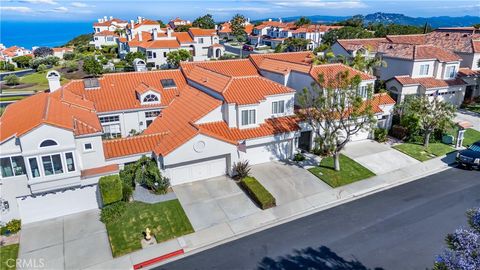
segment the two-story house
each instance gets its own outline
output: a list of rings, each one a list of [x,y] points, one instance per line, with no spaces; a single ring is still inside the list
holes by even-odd
[[[440,47],[429,45],[419,45],[399,43],[382,43],[379,47],[379,53],[387,64],[387,67],[381,67],[379,71],[380,79],[386,81],[386,87],[390,94],[397,102],[401,102],[409,95],[426,95],[434,98],[434,96],[458,106],[463,102],[465,91],[465,82],[456,76],[460,66],[461,58],[457,55]]]
[[[93,32],[95,33],[99,33],[105,31],[109,31],[113,32],[118,29],[125,29],[128,23],[129,22],[110,16],[108,19],[107,16],[102,17],[104,18],[99,18],[98,21],[93,24]]]
[[[177,18],[170,20],[168,24],[170,27],[170,28],[174,29],[179,26],[191,25],[190,24],[192,23],[188,20],[185,20],[178,17]]]
[[[229,40],[233,38],[232,32],[231,25],[230,21],[226,22],[223,22],[225,23],[219,25],[217,31],[218,36],[222,39]],[[245,34],[246,32],[247,36],[251,35],[254,28],[254,25],[250,23],[250,19],[248,17],[246,21],[244,24],[243,23]]]
[[[130,23],[127,26],[126,35],[129,36],[133,37],[137,35],[142,32],[147,32],[151,33],[155,28],[160,33],[161,29],[159,22],[141,17],[142,16],[137,16],[137,21],[131,20],[130,19]]]

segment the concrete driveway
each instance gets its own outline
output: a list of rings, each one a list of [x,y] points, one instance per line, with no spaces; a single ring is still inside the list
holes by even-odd
[[[38,270],[38,265],[43,264],[42,269],[82,269],[112,259],[111,251],[105,227],[103,223],[99,221],[99,210],[93,210],[48,220],[27,224],[22,227],[20,239],[20,243],[19,258],[32,262],[31,267],[35,261]],[[24,267],[19,269],[30,269]]]
[[[230,221],[253,214],[253,213],[261,211],[247,196],[232,179],[226,176],[222,176],[205,180],[174,186],[173,189],[193,227],[197,231],[211,226],[217,224]]]
[[[462,121],[466,121],[470,122],[473,126],[472,128],[477,130],[480,131],[480,116],[477,114],[466,110],[462,110],[460,109],[456,114],[456,116],[454,120],[456,122]]]
[[[333,189],[308,171],[295,165],[281,162],[270,162],[252,166],[251,174],[276,198],[277,205],[281,205],[286,203],[306,197],[313,194],[331,190]]]
[[[370,140],[364,140],[366,141],[351,142],[346,145],[342,153],[351,158],[376,174],[379,175],[418,163],[419,161],[390,147],[389,145]]]

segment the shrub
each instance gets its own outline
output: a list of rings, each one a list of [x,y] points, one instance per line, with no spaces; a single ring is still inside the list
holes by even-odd
[[[14,234],[21,230],[21,221],[17,219],[14,219],[10,221],[6,224],[6,229],[10,231],[10,232]]]
[[[33,52],[34,56],[37,57],[45,57],[49,55],[53,55],[54,52],[52,48],[46,47],[37,47]]]
[[[15,70],[15,65],[12,64],[5,61],[0,61],[0,70],[13,71]]]
[[[63,55],[63,59],[66,60],[74,60],[76,55],[75,54],[74,52],[65,52]]]
[[[237,161],[233,166],[233,170],[235,178],[240,179],[242,179],[249,176],[250,175],[250,171],[251,169],[248,161]]]
[[[106,224],[118,220],[122,217],[125,212],[127,207],[127,203],[122,201],[120,201],[106,206],[102,208],[100,215],[100,220],[104,223]]]
[[[7,85],[18,85],[20,81],[19,77],[14,74],[11,74],[6,76],[5,75],[4,80],[5,80]]]
[[[297,162],[304,161],[305,159],[304,155],[300,153],[296,153],[293,160]]]
[[[122,200],[123,196],[122,186],[123,186],[121,181],[119,175],[111,175],[109,176],[104,176],[100,178],[99,182],[99,186],[102,199],[104,205],[108,205],[119,201]]]
[[[28,68],[30,64],[32,57],[28,55],[22,55],[24,56],[19,56],[12,58],[12,61],[16,62],[18,66],[18,67],[23,68]]]
[[[387,136],[388,132],[387,129],[381,128],[376,128],[374,131],[374,139],[379,142],[386,142],[387,140]]]
[[[36,70],[39,72],[43,72],[47,70],[47,66],[44,64],[40,64],[37,68]]]
[[[96,76],[101,74],[103,70],[103,69],[102,65],[96,59],[92,57],[89,57],[85,59],[83,63],[83,71],[90,75]]]
[[[67,63],[66,61],[65,67],[66,67],[68,72],[78,71],[77,70],[79,69],[78,64],[76,61],[68,61]]]
[[[255,203],[262,209],[267,209],[276,206],[276,201],[272,194],[267,190],[253,177],[244,177],[240,182],[241,185]]]
[[[133,193],[133,189],[132,186],[125,183],[122,183],[122,200],[126,202],[128,202],[130,199]]]

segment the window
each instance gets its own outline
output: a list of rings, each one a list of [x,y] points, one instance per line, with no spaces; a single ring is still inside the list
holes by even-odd
[[[167,56],[167,52],[163,52],[163,57],[166,58]]]
[[[150,112],[145,112],[145,116],[146,118],[150,118],[157,117],[160,113],[160,111],[148,111]]]
[[[155,52],[153,52],[153,58],[156,58],[157,57]]]
[[[42,156],[42,162],[44,170],[46,176],[63,173],[63,168],[60,154],[53,154],[55,155]]]
[[[21,156],[16,156],[12,157],[8,157],[2,158],[0,159],[1,175],[3,178],[7,177],[23,175],[27,172],[26,171],[23,157]]]
[[[149,126],[153,121],[154,120],[152,120],[146,120],[146,124],[148,128]]]
[[[70,153],[65,153],[65,157],[67,170],[69,172],[75,171],[75,166],[74,162],[73,153],[69,152]]]
[[[424,64],[420,66],[420,75],[428,75],[429,70],[429,66],[428,64]]]
[[[367,86],[360,86],[358,90],[358,95],[364,98],[366,98],[367,94]]]
[[[51,140],[44,140],[40,145],[40,147],[45,147],[54,146],[58,144],[55,141]]]
[[[84,149],[85,151],[89,151],[93,150],[92,144],[91,143],[88,143],[84,144]]]
[[[278,101],[272,102],[272,113],[275,114],[284,113],[285,109],[284,102],[282,99],[282,101]]]
[[[242,113],[242,117],[241,121],[242,125],[248,125],[255,124],[256,122],[256,111],[254,110],[243,110]]]
[[[117,115],[115,116],[111,116],[99,117],[100,123],[104,123],[117,122],[119,121],[119,116]]]
[[[199,38],[199,43],[204,43],[204,39],[203,38]]]
[[[162,79],[161,82],[163,88],[172,88],[176,87],[175,81],[172,79]]]
[[[107,36],[106,40],[109,42],[113,42],[114,40],[114,38],[109,36],[108,38]]]
[[[103,137],[110,138],[114,137],[112,138],[120,137],[121,135],[121,129],[119,124],[114,124],[110,125],[106,125],[102,126],[103,128],[104,133]]]
[[[143,102],[158,102],[158,98],[157,96],[152,94],[148,94],[143,100]]]
[[[151,59],[152,57],[152,52],[151,51],[147,51],[147,55],[148,59]]]
[[[40,173],[38,165],[37,158],[29,158],[29,160],[30,170],[33,178],[40,177]]]
[[[446,77],[449,78],[454,78],[456,75],[456,67],[454,66],[448,66],[446,70]]]

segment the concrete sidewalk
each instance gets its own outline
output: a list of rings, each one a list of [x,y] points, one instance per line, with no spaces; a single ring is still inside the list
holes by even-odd
[[[399,185],[445,170],[455,162],[455,152],[446,156],[440,157],[421,163],[415,164],[361,181],[327,191],[317,193],[275,207],[233,220],[229,220],[178,238],[120,257],[92,266],[87,269],[131,269],[135,265],[182,249],[185,254],[159,262],[155,266],[196,253],[201,251],[286,222],[336,206],[355,199]]]

